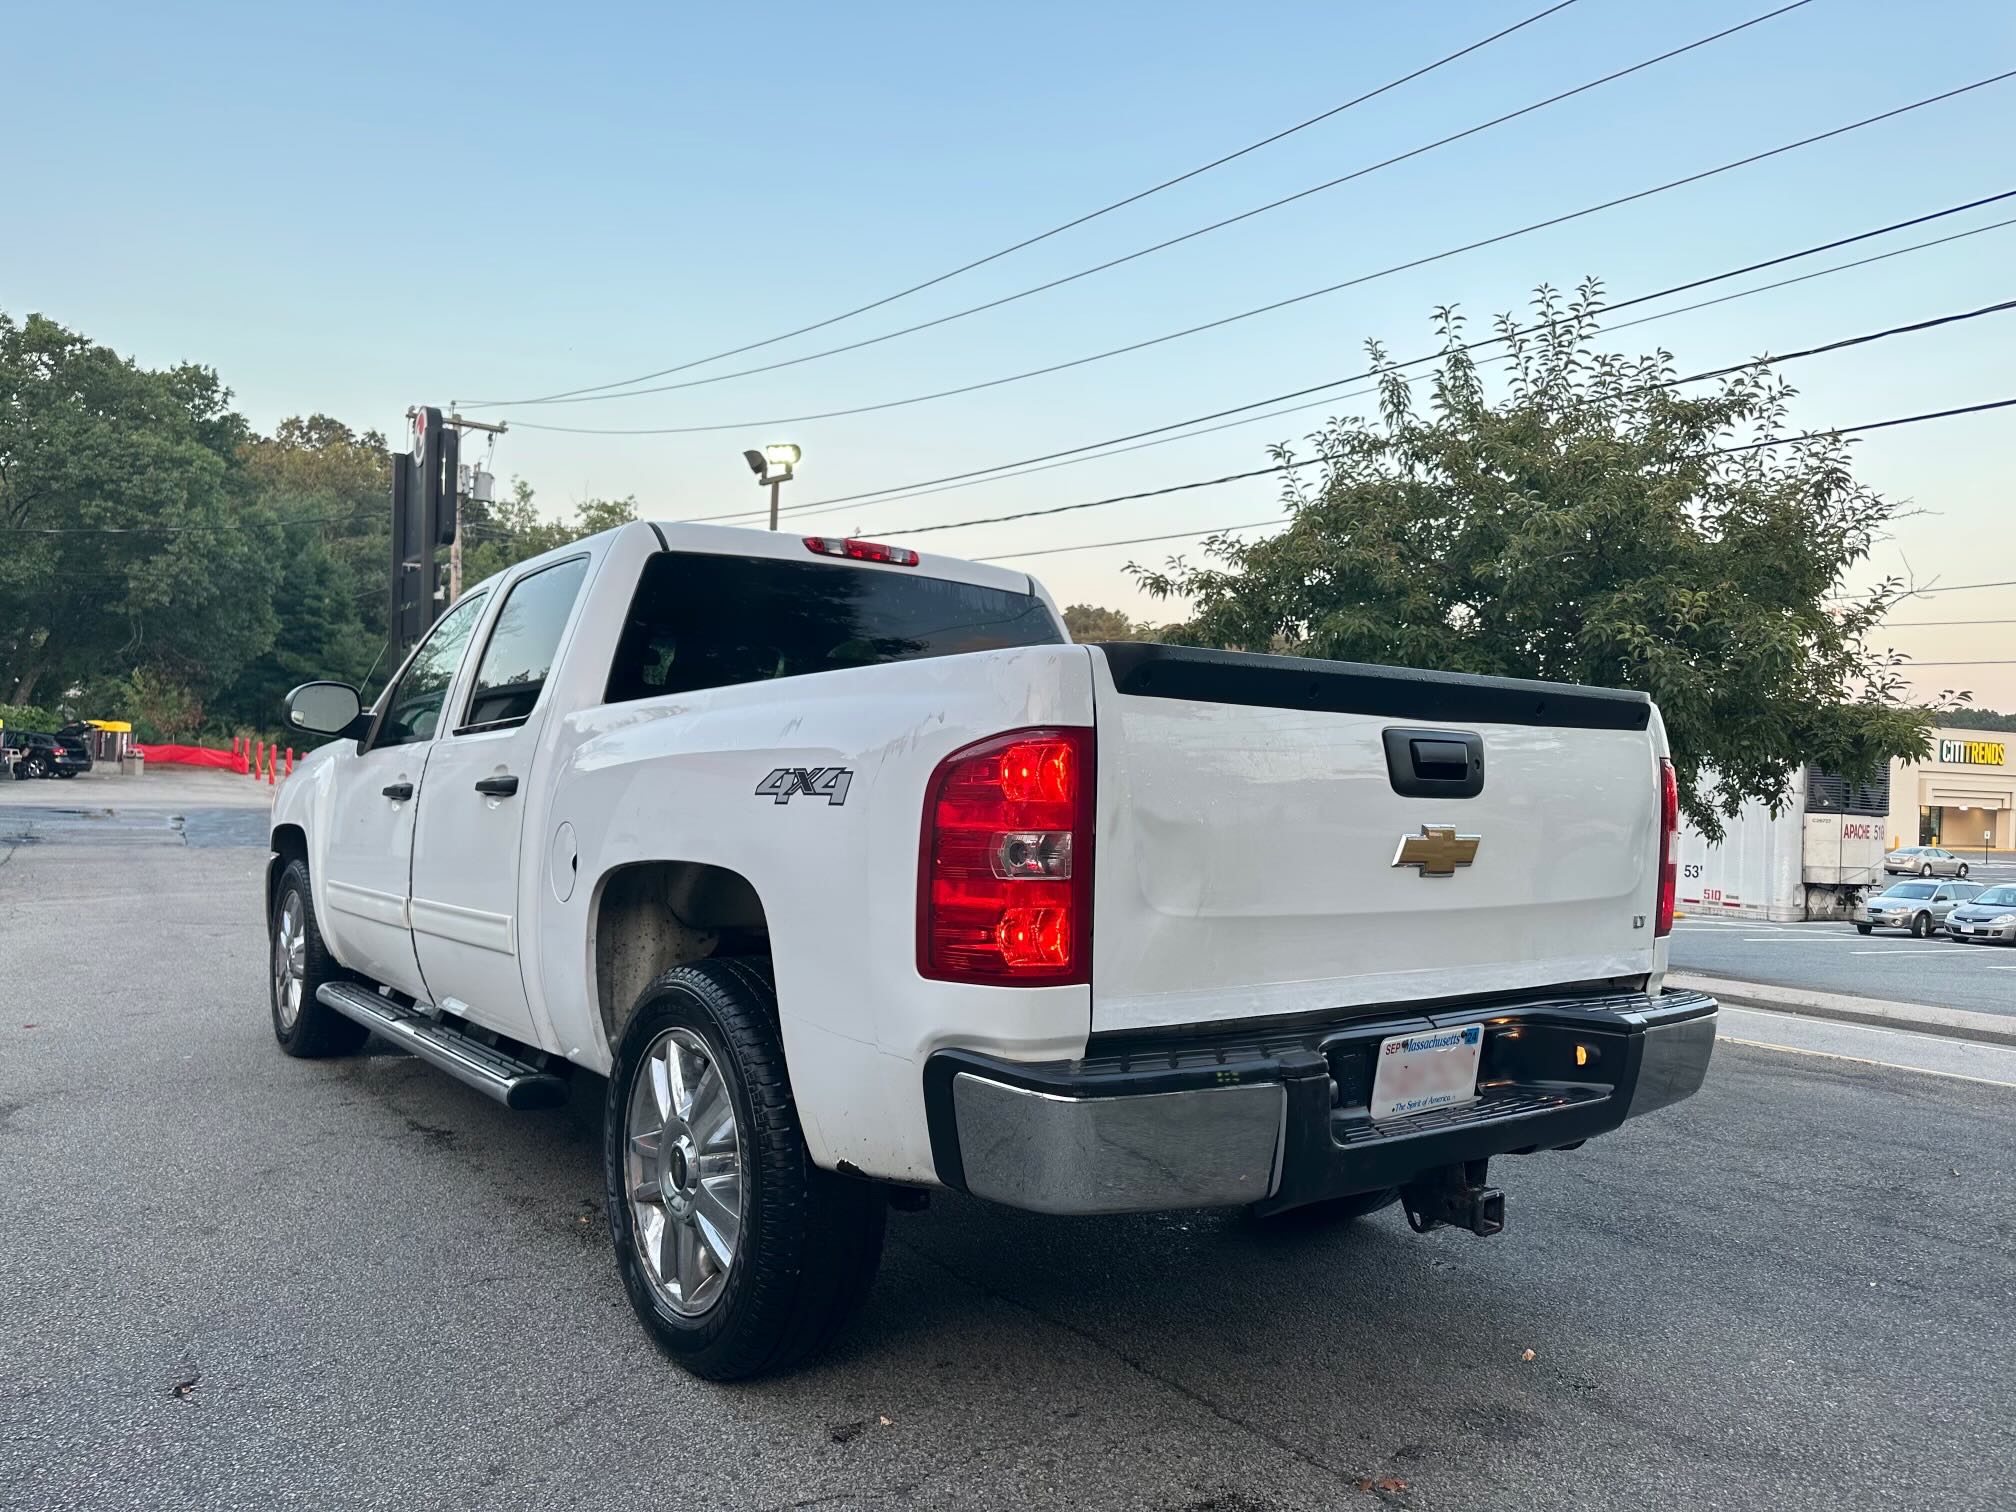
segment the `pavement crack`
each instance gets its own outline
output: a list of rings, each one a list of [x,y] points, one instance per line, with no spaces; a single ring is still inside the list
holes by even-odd
[[[1160,1371],[1116,1345],[1081,1326],[1047,1312],[1033,1304],[995,1290],[960,1271],[957,1267],[911,1242],[899,1239],[896,1244],[985,1298],[1001,1302],[1061,1330],[1105,1353],[1142,1377],[1178,1395],[1222,1423],[1261,1439],[1299,1462],[1335,1480],[1342,1488],[1357,1491],[1361,1476],[1329,1464],[1288,1439],[1233,1412],[1183,1382]]]

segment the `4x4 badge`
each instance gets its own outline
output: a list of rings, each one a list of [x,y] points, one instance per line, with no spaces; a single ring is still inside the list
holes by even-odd
[[[797,793],[824,798],[833,806],[844,804],[851,781],[852,771],[842,768],[781,768],[771,771],[754,790],[757,796],[771,796],[776,804],[785,804]]]
[[[1472,865],[1481,841],[1481,836],[1458,834],[1453,826],[1423,825],[1419,834],[1403,836],[1391,866],[1418,866],[1422,876],[1453,876],[1456,867]]]

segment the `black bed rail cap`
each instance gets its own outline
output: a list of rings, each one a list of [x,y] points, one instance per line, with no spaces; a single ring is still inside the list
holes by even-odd
[[[1122,695],[1363,715],[1454,724],[1488,723],[1588,729],[1644,730],[1650,726],[1650,697],[1641,691],[1256,653],[1225,651],[1142,642],[1096,642]]]

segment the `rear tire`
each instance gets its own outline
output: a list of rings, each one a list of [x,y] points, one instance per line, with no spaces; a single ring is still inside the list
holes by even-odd
[[[789,1370],[826,1348],[868,1287],[880,1259],[887,1205],[876,1186],[814,1167],[805,1146],[778,1031],[775,992],[766,964],[742,959],[708,959],[670,970],[644,989],[626,1027],[611,1070],[605,1126],[607,1208],[619,1271],[636,1314],[662,1351],[697,1376],[723,1382]],[[724,1096],[733,1124],[721,1138],[719,1108]],[[733,1228],[723,1221],[732,1191]]]
[[[1919,875],[1923,878],[1929,878],[1933,876],[1933,867],[1929,862],[1921,865],[1920,871]]]
[[[289,862],[276,889],[269,925],[269,993],[273,1028],[282,1052],[297,1058],[323,1058],[352,1054],[361,1049],[369,1035],[369,1029],[319,1002],[314,994],[323,983],[355,980],[327,951],[315,916],[306,862],[296,859]]]

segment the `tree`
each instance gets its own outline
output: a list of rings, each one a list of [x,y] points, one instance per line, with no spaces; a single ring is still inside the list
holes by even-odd
[[[0,313],[0,699],[55,702],[76,683],[146,667],[202,696],[224,683],[272,640],[271,588],[283,553],[279,524],[248,492],[236,455],[247,430],[213,371],[190,364],[151,372],[38,314],[19,323]]]
[[[485,506],[464,504],[464,580],[470,586],[515,564],[576,540],[636,520],[638,510],[633,496],[618,500],[588,499],[577,504],[572,522],[543,519],[537,509],[533,488],[522,479],[516,479],[509,499]]]
[[[2016,713],[2004,713],[1988,709],[1952,709],[1932,710],[1932,722],[1937,725],[1958,728],[1968,728],[2001,731],[2016,731]]]
[[[1085,604],[1074,604],[1064,608],[1063,617],[1067,628],[1074,641],[1085,642],[1138,640],[1151,638],[1155,632],[1149,624],[1133,622],[1121,611]]]
[[[1668,352],[1631,359],[1596,351],[1601,290],[1589,282],[1568,299],[1542,287],[1532,325],[1499,318],[1510,373],[1501,398],[1490,398],[1453,309],[1435,314],[1444,349],[1424,406],[1377,346],[1379,420],[1334,419],[1312,438],[1321,479],[1305,487],[1285,445],[1287,529],[1267,540],[1208,539],[1204,566],[1173,559],[1163,572],[1128,565],[1150,594],[1192,601],[1184,639],[1214,646],[1643,689],[1657,699],[1669,733],[1686,813],[1711,838],[1748,797],[1781,806],[1790,775],[1806,762],[1865,779],[1893,756],[1923,757],[1932,716],[1905,705],[1899,658],[1868,643],[1902,584],[1846,594],[1843,574],[1867,557],[1894,507],[1852,477],[1849,448],[1836,436],[1739,451],[1737,444],[1784,433],[1792,389],[1761,368],[1726,375],[1710,394],[1680,392]]]

